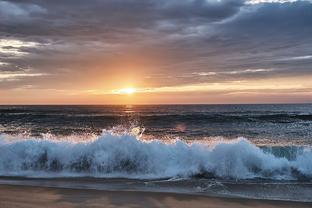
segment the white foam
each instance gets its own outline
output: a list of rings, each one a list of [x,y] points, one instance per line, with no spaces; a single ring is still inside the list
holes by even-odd
[[[295,179],[294,170],[308,178],[312,176],[312,153],[311,149],[307,149],[293,160],[277,157],[270,153],[264,151],[247,140],[248,139],[241,138],[227,142],[222,140],[218,143],[215,142],[211,145],[198,143],[188,144],[180,140],[170,144],[155,140],[151,142],[142,141],[136,136],[129,134],[116,135],[106,132],[97,138],[86,141],[79,142],[72,140],[68,140],[41,139],[17,137],[8,139],[4,135],[0,136],[0,175],[13,176],[21,176],[42,177],[43,175],[51,177],[66,176],[114,177],[137,178],[158,178],[189,177],[197,175],[212,175],[216,177],[240,179],[247,179],[259,177],[273,179]]]

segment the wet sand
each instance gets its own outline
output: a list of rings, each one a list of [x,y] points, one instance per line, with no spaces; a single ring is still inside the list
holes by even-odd
[[[133,208],[141,207],[148,208],[164,208],[169,208],[173,207],[182,208],[196,207],[215,208],[237,208],[251,207],[272,208],[290,208],[294,207],[299,208],[307,207],[312,207],[312,203],[306,203],[279,201],[262,200],[240,199],[235,199],[211,197],[194,195],[167,193],[159,193],[132,191],[101,191],[95,190],[73,189],[52,188],[24,186],[4,185],[0,185],[0,207],[3,208],[61,208],[84,207],[105,207],[112,208],[116,207]]]

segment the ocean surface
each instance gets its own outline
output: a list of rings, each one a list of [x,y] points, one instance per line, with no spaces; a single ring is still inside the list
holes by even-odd
[[[8,184],[56,186],[61,187],[101,189],[114,189],[162,191],[237,197],[301,201],[312,201],[312,104],[297,104],[279,105],[185,105],[121,106],[0,106],[0,183]]]

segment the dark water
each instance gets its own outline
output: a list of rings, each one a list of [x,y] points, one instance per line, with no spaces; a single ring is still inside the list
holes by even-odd
[[[87,133],[93,133],[100,134],[103,129],[111,129],[115,127],[131,128],[137,126],[145,128],[144,135],[157,137],[159,139],[167,137],[173,138],[177,137],[185,139],[210,139],[208,137],[214,137],[219,136],[231,139],[239,137],[244,137],[258,144],[281,144],[308,145],[312,145],[312,104],[291,104],[289,105],[206,105],[134,106],[0,106],[0,133],[13,134],[28,134],[34,136],[39,136],[47,133],[55,135],[67,135]]]

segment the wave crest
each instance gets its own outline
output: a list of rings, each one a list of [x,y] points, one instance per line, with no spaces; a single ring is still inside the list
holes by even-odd
[[[155,140],[148,142],[140,140],[137,136],[130,134],[118,135],[106,132],[94,139],[82,142],[68,141],[59,141],[51,139],[33,139],[17,138],[8,141],[4,136],[0,136],[0,176],[22,176],[37,177],[48,176],[52,177],[63,176],[117,177],[134,178],[160,178],[183,177],[214,177],[230,179],[247,179],[260,178],[276,180],[282,179],[309,180],[312,176],[312,151],[308,148],[298,148],[298,152],[292,149],[292,158],[281,157],[276,155],[276,148],[260,148],[243,138],[229,141],[222,141],[212,144],[188,144],[180,140],[169,145],[159,140]]]

